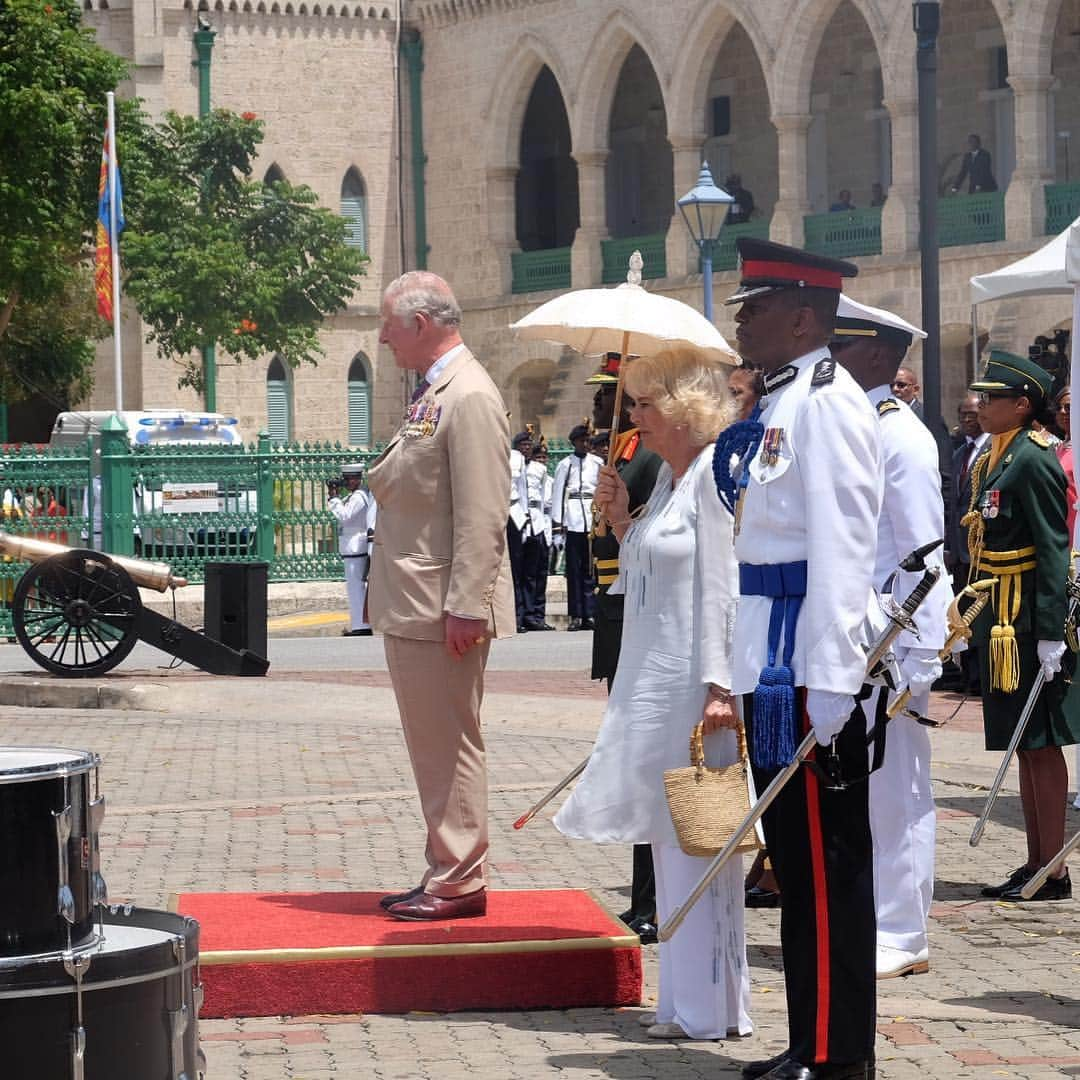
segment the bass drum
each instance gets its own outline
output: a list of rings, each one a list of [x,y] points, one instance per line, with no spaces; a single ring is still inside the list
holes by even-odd
[[[197,1016],[203,993],[198,974],[198,922],[188,917],[149,909],[113,908],[104,913],[104,939],[95,949],[71,956],[0,960],[0,1045],[4,1046],[3,1080],[204,1080],[206,1063],[199,1046]]]

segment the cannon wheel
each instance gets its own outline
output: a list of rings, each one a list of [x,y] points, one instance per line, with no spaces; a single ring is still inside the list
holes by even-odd
[[[75,549],[34,564],[19,580],[13,598],[12,622],[16,638],[34,662],[53,674],[70,677],[88,677],[103,674],[117,665],[128,655],[138,639],[137,620],[141,605],[138,589],[128,574],[102,553]]]

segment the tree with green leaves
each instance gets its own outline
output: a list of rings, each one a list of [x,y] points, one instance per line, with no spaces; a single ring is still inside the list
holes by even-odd
[[[317,332],[324,317],[344,308],[357,285],[368,257],[346,243],[346,223],[340,216],[320,206],[313,190],[281,181],[266,185],[250,178],[263,127],[255,115],[216,110],[202,120],[170,113],[125,160],[123,146],[117,152],[124,165],[125,205],[128,223],[122,246],[124,289],[136,306],[160,352],[182,364],[181,384],[201,389],[202,373],[193,351],[210,344],[240,360],[276,352],[293,367],[322,355]]]

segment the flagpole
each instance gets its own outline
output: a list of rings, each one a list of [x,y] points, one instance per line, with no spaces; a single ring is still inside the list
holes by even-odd
[[[116,410],[121,411],[123,407],[122,349],[120,330],[120,288],[117,199],[117,160],[115,130],[115,95],[110,90],[107,94],[107,137],[109,204],[109,221],[112,286],[112,311]]]

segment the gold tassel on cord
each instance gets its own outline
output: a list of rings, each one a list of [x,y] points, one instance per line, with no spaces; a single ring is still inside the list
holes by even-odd
[[[992,627],[990,641],[990,663],[991,689],[1013,694],[1020,687],[1020,659],[1014,628],[1011,624],[1019,613],[1021,594],[1021,581],[1020,574],[1001,573],[998,589],[998,624]]]

